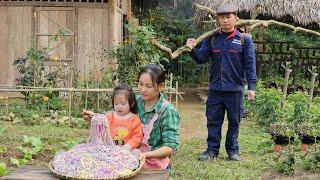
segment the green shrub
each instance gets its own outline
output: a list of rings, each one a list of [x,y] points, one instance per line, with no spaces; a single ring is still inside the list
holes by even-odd
[[[155,33],[154,29],[150,26],[143,25],[135,29],[129,28],[132,39],[130,42],[125,42],[124,44],[117,47],[110,52],[110,56],[117,59],[118,66],[117,70],[116,75],[120,82],[126,83],[132,86],[137,86],[137,79],[138,73],[143,66],[150,63],[155,63],[160,64],[160,59],[161,57],[159,51],[151,43],[150,39],[155,37]]]

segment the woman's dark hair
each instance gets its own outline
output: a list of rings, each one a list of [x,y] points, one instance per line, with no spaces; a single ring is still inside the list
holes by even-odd
[[[138,78],[139,79],[142,74],[147,73],[149,74],[152,80],[152,82],[155,86],[155,84],[158,85],[164,82],[165,82],[166,77],[165,76],[164,70],[158,65],[154,64],[149,64],[145,66],[144,66],[140,71]]]
[[[112,96],[112,105],[114,109],[114,99],[116,96],[117,95],[121,93],[121,94],[125,94],[128,101],[130,107],[130,111],[133,113],[137,113],[137,104],[134,91],[133,92],[132,88],[125,84],[118,84],[114,89]]]

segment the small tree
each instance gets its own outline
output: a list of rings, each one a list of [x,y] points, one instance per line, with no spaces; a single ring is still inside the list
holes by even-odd
[[[129,28],[130,33],[132,38],[130,41],[126,41],[121,45],[117,47],[110,52],[110,57],[117,59],[117,66],[118,64],[116,75],[117,79],[121,82],[126,83],[132,86],[136,85],[136,81],[137,75],[141,67],[145,66],[146,64],[153,63],[160,64],[161,57],[159,51],[151,44],[150,40],[155,36],[155,32],[151,26],[147,26],[143,25],[145,26],[140,26],[136,29]]]

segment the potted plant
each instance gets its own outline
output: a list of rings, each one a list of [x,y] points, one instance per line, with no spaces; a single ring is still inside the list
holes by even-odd
[[[301,141],[302,144],[314,144],[316,141],[316,135],[318,130],[316,129],[315,128],[313,124],[311,123],[305,122],[307,123],[302,123],[296,126],[296,127],[295,131]]]
[[[290,144],[295,141],[294,134],[295,134],[294,132],[293,125],[288,123],[284,120],[284,116],[282,116],[281,118],[280,116],[280,121],[270,124],[269,128],[269,132],[275,144],[284,145]]]

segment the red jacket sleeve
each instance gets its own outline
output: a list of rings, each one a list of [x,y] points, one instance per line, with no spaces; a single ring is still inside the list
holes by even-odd
[[[136,115],[133,116],[135,117],[130,120],[132,121],[131,124],[132,124],[131,131],[132,136],[131,136],[132,138],[127,142],[131,147],[132,149],[137,148],[139,147],[142,141],[143,137],[142,123],[141,122],[138,116]]]

